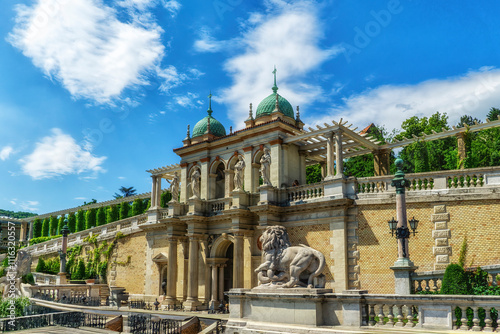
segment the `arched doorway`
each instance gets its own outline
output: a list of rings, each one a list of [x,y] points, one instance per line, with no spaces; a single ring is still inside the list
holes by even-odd
[[[225,169],[224,165],[221,161],[216,168],[215,191],[215,198],[224,198],[225,196]]]
[[[233,261],[234,249],[234,245],[235,244],[231,243],[226,252],[225,258],[227,258],[226,266],[224,268],[224,276],[223,291],[226,292],[230,290],[233,286]],[[227,299],[227,296],[223,298]]]
[[[224,293],[230,290],[233,286],[233,273],[234,267],[233,263],[234,245],[233,247],[234,240],[234,236],[224,233],[214,241],[210,251],[210,257],[207,261],[211,268],[211,296],[210,307],[211,309],[218,308],[221,303],[226,304],[227,300]]]

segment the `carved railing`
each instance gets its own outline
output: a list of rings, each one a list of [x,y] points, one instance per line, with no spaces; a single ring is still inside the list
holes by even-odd
[[[386,328],[400,327],[408,330],[426,328],[435,328],[492,332],[500,326],[500,317],[495,316],[500,308],[500,297],[496,296],[423,295],[373,295],[367,294],[362,296],[367,306],[366,316],[363,320],[363,324],[371,327]]]
[[[408,192],[454,189],[466,189],[496,187],[500,187],[500,167],[489,167],[458,170],[450,170],[431,172],[406,174],[405,178],[410,181],[410,185],[406,188]],[[358,194],[371,194],[389,192],[394,192],[395,190],[390,184],[395,175],[389,175],[385,176],[381,176],[360,178],[356,179],[356,189]]]
[[[289,202],[304,200],[308,200],[316,198],[324,197],[324,186],[321,182],[319,183],[310,184],[306,185],[298,186],[287,188],[287,194]]]
[[[207,205],[208,212],[211,214],[216,214],[229,208],[231,204],[229,202],[228,204],[228,199],[224,198],[219,198],[221,199],[215,199],[206,201]]]
[[[438,270],[440,271],[417,272],[413,273],[411,277],[412,281],[412,287],[416,293],[422,291],[430,291],[434,292],[440,290],[442,281],[444,274],[444,270]],[[499,285],[495,277],[500,274],[500,265],[488,265],[486,266],[481,266],[480,268],[488,273],[488,282],[493,286]],[[465,269],[468,271],[473,271],[478,267],[470,267]]]
[[[99,240],[111,239],[119,232],[126,234],[134,233],[141,230],[138,226],[147,222],[147,214],[143,214],[117,221],[101,226],[70,234],[68,238],[68,247],[84,243],[84,239],[89,236],[97,236]],[[23,248],[27,251],[36,256],[44,254],[57,252],[62,247],[62,238],[58,238]]]

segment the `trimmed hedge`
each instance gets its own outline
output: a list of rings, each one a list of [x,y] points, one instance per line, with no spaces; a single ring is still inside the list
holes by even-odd
[[[471,294],[471,287],[469,281],[465,272],[463,268],[458,264],[451,264],[447,266],[445,271],[440,292],[441,294],[456,295],[464,295]]]

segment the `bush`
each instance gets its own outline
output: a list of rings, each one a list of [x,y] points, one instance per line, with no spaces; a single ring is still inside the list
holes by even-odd
[[[441,289],[441,294],[456,295],[462,295],[471,294],[471,290],[469,282],[466,274],[463,268],[458,264],[451,264],[447,266],[445,271]]]
[[[33,275],[31,274],[33,273],[29,273],[25,275],[22,278],[22,282],[26,284],[30,284],[33,285],[35,284]]]
[[[41,273],[45,272],[45,260],[44,262],[43,258],[39,258],[37,265],[35,270],[37,270],[35,271]]]
[[[18,298],[14,298],[15,316],[18,317],[24,316],[24,311],[26,306],[30,305],[30,301],[28,297],[16,297]],[[4,298],[6,299],[1,299],[0,304],[0,318],[6,318],[10,316],[11,299],[10,299]]]
[[[71,276],[71,279],[74,280],[80,280],[84,279],[85,275],[85,264],[81,258],[78,262],[76,270],[75,270]]]
[[[47,241],[57,238],[61,237],[61,235],[58,235],[54,236],[44,236],[36,238],[31,239],[29,240],[29,244],[30,246],[33,245]]]
[[[42,236],[42,221],[38,218],[36,218],[33,222],[33,237],[38,237]]]

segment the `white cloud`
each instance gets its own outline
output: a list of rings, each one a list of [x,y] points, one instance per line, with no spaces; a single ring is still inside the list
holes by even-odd
[[[142,19],[135,19],[128,23],[121,22],[117,17],[117,13],[114,9],[103,4],[102,0],[73,0],[69,1],[53,0],[37,0],[33,6],[20,5],[16,7],[17,14],[15,27],[8,37],[9,42],[16,47],[50,78],[59,81],[75,98],[86,98],[101,103],[110,103],[119,98],[123,90],[149,84],[147,76],[157,67],[164,54],[164,47],[160,40],[162,29],[155,23],[150,21],[145,24]],[[145,5],[148,1],[133,0]]]
[[[171,65],[164,68],[157,67],[156,70],[158,76],[162,82],[159,89],[165,93],[169,93],[170,90],[183,84],[187,81],[199,78],[200,76],[204,75],[204,73],[194,68],[189,69],[187,73],[180,73],[175,66]]]
[[[178,13],[181,8],[181,3],[175,0],[162,0],[164,8],[168,10],[173,18],[174,17],[178,14]]]
[[[84,197],[76,197],[73,199],[78,200],[85,200],[88,198]]]
[[[17,202],[17,199],[14,199],[10,201],[11,204],[16,205],[17,204],[16,200]]]
[[[63,133],[60,129],[54,128],[51,136],[44,137],[37,143],[34,151],[28,155],[19,160],[23,173],[28,175],[35,179],[51,178],[62,175],[74,174],[91,173],[95,176],[100,172],[105,172],[101,165],[107,157],[97,157],[77,144],[75,140],[69,135]]]
[[[450,125],[456,125],[462,115],[467,114],[483,120],[491,107],[500,107],[500,69],[485,67],[477,71],[470,71],[464,75],[445,79],[438,79],[424,81],[413,85],[385,85],[345,98],[342,106],[334,107],[328,115],[319,120],[306,119],[307,123],[318,124],[329,122],[333,119],[338,120],[342,117],[357,126],[362,127],[372,123],[385,125],[388,130],[399,129],[404,120],[413,116],[429,116],[436,112],[447,113]]]
[[[119,179],[121,180],[126,179],[126,177],[120,176],[118,176],[118,180]]]
[[[242,26],[246,29],[242,36],[233,42],[243,46],[243,52],[229,59],[225,64],[225,68],[234,80],[232,86],[223,90],[218,101],[229,104],[232,111],[228,116],[239,125],[248,117],[248,105],[251,101],[255,107],[265,97],[270,94],[273,81],[272,73],[273,65],[277,65],[279,93],[286,98],[294,105],[302,105],[312,100],[319,99],[323,93],[321,86],[309,84],[303,77],[320,66],[325,61],[340,53],[341,47],[325,48],[320,47],[323,28],[317,16],[318,7],[306,1],[301,1],[290,4],[278,1],[267,2],[268,8],[267,14],[257,13],[252,15]],[[206,40],[204,45],[206,49],[215,48],[211,40]]]
[[[189,108],[195,107],[195,103],[199,103],[200,100],[197,100],[199,96],[200,95],[190,92],[189,92],[185,95],[179,96],[175,96],[174,99],[175,103],[181,106],[186,108],[191,107]]]
[[[7,160],[13,151],[13,148],[10,146],[4,146],[0,151],[0,159],[3,161]]]
[[[221,40],[217,40],[212,36],[207,28],[203,28],[200,32],[199,37],[194,43],[194,47],[195,51],[203,53],[210,53],[219,52],[227,48],[234,47],[240,41],[237,39],[227,41]]]
[[[24,211],[30,211],[32,212],[40,210],[38,208],[38,207],[40,203],[37,201],[25,201],[27,202],[22,202],[20,205],[21,210]]]

